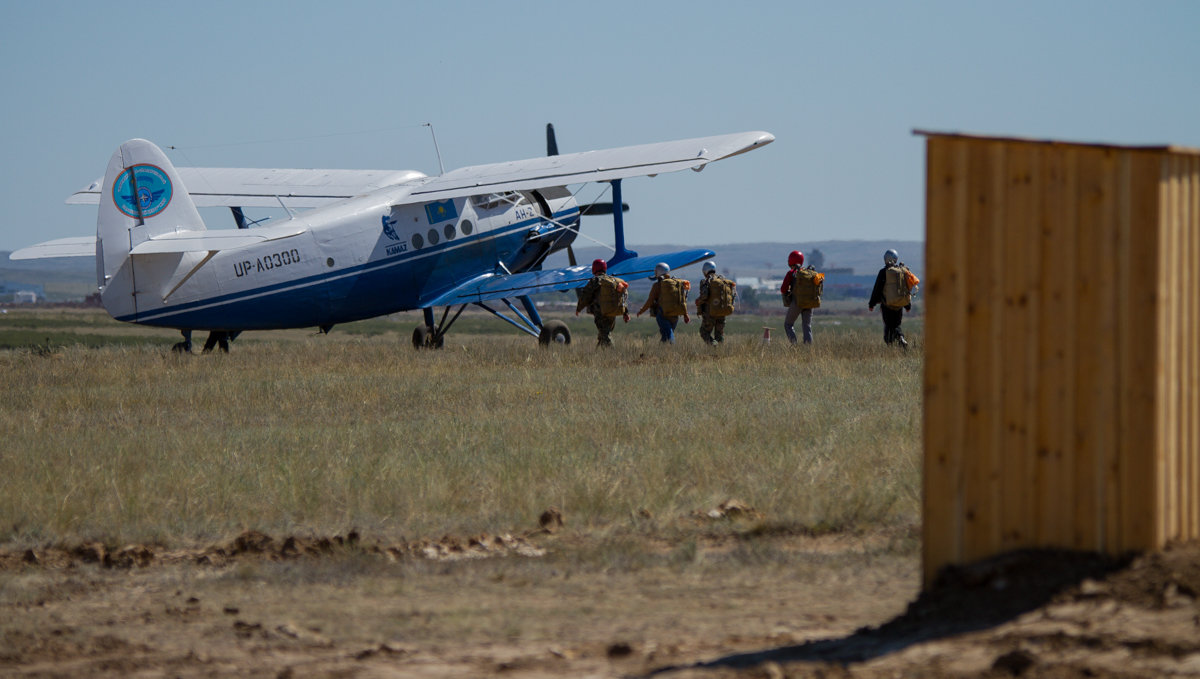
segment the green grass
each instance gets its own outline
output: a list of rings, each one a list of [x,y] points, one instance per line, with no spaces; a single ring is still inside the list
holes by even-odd
[[[324,336],[301,333],[246,333],[229,355],[181,356],[170,353],[171,331],[147,330],[84,315],[78,326],[113,342],[93,348],[61,327],[63,342],[0,352],[0,438],[0,543],[89,539],[177,544],[223,536],[242,529],[330,534],[351,528],[407,537],[529,529],[545,507],[559,506],[572,529],[602,531],[634,525],[671,526],[734,497],[760,510],[765,525],[815,528],[914,523],[919,519],[920,323],[906,323],[915,348],[905,353],[883,347],[877,317],[816,316],[814,347],[788,347],[779,317],[734,317],[723,347],[702,346],[694,325],[683,326],[676,346],[661,346],[652,320],[618,325],[614,350],[596,351],[591,319],[569,319],[575,343],[547,348],[485,316],[460,319],[442,351],[414,352],[408,342],[416,314],[351,324]],[[0,316],[0,347],[14,331],[45,336],[60,318],[11,326]],[[764,322],[775,326],[769,346],[760,342]]]

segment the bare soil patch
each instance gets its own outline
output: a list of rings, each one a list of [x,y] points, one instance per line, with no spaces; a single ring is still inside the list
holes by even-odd
[[[1200,676],[1200,545],[1191,543],[1126,560],[1070,552],[1036,551],[1016,553],[945,573],[929,591],[920,592],[918,551],[910,529],[816,535],[787,530],[603,536],[557,531],[553,521],[532,534],[383,542],[356,535],[279,538],[249,531],[223,544],[174,551],[142,544],[115,549],[93,544],[0,551],[0,676],[130,676],[405,677],[409,676],[618,677],[1141,677]]]

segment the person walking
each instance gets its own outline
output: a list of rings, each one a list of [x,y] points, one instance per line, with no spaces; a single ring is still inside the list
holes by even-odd
[[[907,348],[908,343],[901,329],[904,311],[911,311],[911,298],[919,280],[899,259],[898,251],[889,248],[884,254],[884,266],[878,273],[868,304],[869,310],[873,311],[876,306],[880,306],[884,328],[884,340],[887,345],[895,343],[902,348]]]
[[[801,251],[791,251],[788,257],[789,270],[782,283],[781,290],[784,305],[788,307],[784,328],[790,343],[795,345],[798,340],[793,326],[798,317],[802,323],[802,335],[804,344],[811,344],[813,340],[811,321],[813,309],[820,307],[824,276],[811,266],[803,268],[804,256]]]
[[[627,324],[630,318],[627,310],[628,284],[619,278],[607,274],[607,265],[604,259],[595,259],[592,264],[592,277],[578,292],[578,301],[575,316],[585,309],[593,316],[597,331],[597,347],[612,347],[611,333],[615,327],[616,317],[622,317]]]
[[[650,279],[655,281],[643,306],[637,313],[638,317],[648,309],[656,319],[660,332],[661,342],[674,344],[674,332],[681,314],[685,323],[690,323],[690,317],[686,308],[686,301],[690,285],[689,281],[670,276],[670,267],[665,263],[657,263],[654,274]]]
[[[723,342],[726,317],[733,313],[735,301],[737,297],[736,283],[716,273],[716,267],[714,261],[705,261],[702,266],[703,277],[699,284],[698,295],[695,301],[696,308],[701,318],[701,322],[699,331],[704,342],[714,346]]]

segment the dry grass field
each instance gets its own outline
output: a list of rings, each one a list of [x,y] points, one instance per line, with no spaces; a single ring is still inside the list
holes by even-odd
[[[228,354],[173,355],[176,333],[119,325],[95,311],[10,311],[0,321],[0,604],[0,676],[184,676],[353,677],[464,676],[1014,676],[1052,676],[1064,666],[1102,676],[1148,677],[1200,668],[1200,651],[1187,641],[1200,582],[1187,550],[1142,564],[1134,585],[1103,579],[1125,563],[1085,562],[1067,570],[1094,584],[1057,604],[1056,617],[1025,620],[1048,599],[1044,578],[1021,579],[1029,569],[1004,563],[919,596],[921,319],[905,321],[914,346],[907,352],[884,347],[876,315],[818,314],[814,347],[788,347],[779,317],[738,317],[723,347],[703,346],[692,324],[673,347],[659,344],[652,320],[619,325],[613,350],[596,350],[590,321],[572,318],[573,345],[544,347],[490,319],[466,316],[441,351],[414,351],[408,343],[415,315],[357,323],[320,336],[304,331],[245,334]],[[1111,662],[1056,664],[1005,625],[1040,624],[1043,637],[1093,624],[1092,650],[1109,644],[1096,621],[1108,616],[1125,636],[1148,626],[1174,631],[1153,651],[1113,641]],[[1136,618],[1127,592],[1162,589],[1164,573],[1181,573],[1157,616]],[[1010,589],[995,586],[994,573],[1005,572]],[[771,344],[761,342],[763,324],[774,327]],[[1080,645],[1063,642],[1062,659]]]

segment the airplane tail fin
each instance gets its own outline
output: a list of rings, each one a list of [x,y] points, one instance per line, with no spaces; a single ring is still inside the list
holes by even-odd
[[[143,139],[133,139],[122,144],[111,156],[102,185],[97,222],[97,277],[105,308],[115,317],[137,316],[137,273],[134,259],[129,256],[130,250],[150,238],[168,233],[187,231],[205,231],[206,227],[172,163],[156,145]]]

